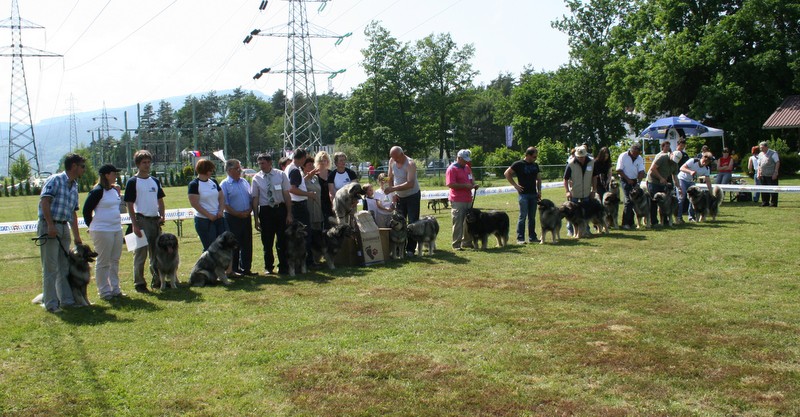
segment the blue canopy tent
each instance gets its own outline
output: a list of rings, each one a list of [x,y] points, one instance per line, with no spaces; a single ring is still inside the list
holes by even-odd
[[[725,131],[707,126],[682,114],[679,116],[675,116],[658,119],[640,133],[639,137],[645,139],[650,139],[669,140],[674,143],[678,137],[682,132],[684,137],[698,136],[703,137],[722,137],[722,144],[724,148],[724,132]]]

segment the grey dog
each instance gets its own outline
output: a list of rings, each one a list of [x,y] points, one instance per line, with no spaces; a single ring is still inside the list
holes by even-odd
[[[239,245],[234,234],[228,231],[226,231],[216,239],[200,257],[190,273],[190,285],[204,287],[202,286],[215,284],[218,280],[227,286],[231,283],[228,278],[225,271],[232,262],[233,255],[233,251],[239,249]]]

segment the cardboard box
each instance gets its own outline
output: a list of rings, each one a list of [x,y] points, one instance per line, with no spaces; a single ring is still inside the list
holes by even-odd
[[[334,263],[337,267],[342,266],[357,266],[361,265],[361,260],[358,253],[358,244],[356,240],[357,239],[349,238],[343,242],[342,246],[334,259]]]
[[[390,244],[390,240],[389,233],[391,229],[389,228],[379,228],[379,233],[381,240],[381,244],[385,260],[390,260],[389,254],[391,253]]]
[[[384,253],[379,230],[371,214],[367,211],[359,211],[355,216],[357,228],[357,233],[360,250],[360,256],[363,265],[367,266],[382,263],[384,262]]]

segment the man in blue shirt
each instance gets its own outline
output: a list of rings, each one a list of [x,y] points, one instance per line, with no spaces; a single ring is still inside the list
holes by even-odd
[[[71,245],[70,228],[76,244],[82,244],[78,227],[77,215],[75,213],[78,209],[78,188],[77,179],[86,171],[85,160],[81,155],[70,153],[65,157],[64,166],[65,170],[61,173],[48,178],[43,187],[40,196],[37,231],[39,236],[45,236],[46,240],[40,247],[40,251],[43,274],[43,284],[42,305],[49,312],[58,314],[62,311],[60,307],[72,306],[75,302],[67,278],[69,265],[67,255]]]
[[[251,269],[252,259],[252,226],[251,215],[252,211],[250,189],[250,184],[241,176],[242,170],[240,160],[230,159],[224,163],[228,177],[220,183],[224,197],[225,207],[224,217],[230,231],[236,236],[240,247],[239,251],[234,251],[232,265],[234,273],[238,275],[252,275]]]

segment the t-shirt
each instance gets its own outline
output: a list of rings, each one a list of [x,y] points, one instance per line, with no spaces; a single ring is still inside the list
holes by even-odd
[[[199,205],[208,212],[215,215],[220,211],[219,200],[219,196],[221,189],[219,185],[215,179],[211,178],[204,181],[196,178],[190,182],[188,188],[188,194],[195,194],[199,195]],[[195,216],[202,218],[207,218],[198,211]]]
[[[134,203],[134,210],[136,214],[140,214],[149,217],[156,217],[160,216],[158,208],[158,200],[164,198],[165,194],[159,181],[155,177],[142,178],[135,176],[129,179],[126,185],[124,199],[126,203]]]
[[[468,165],[461,166],[457,163],[453,163],[446,169],[446,184],[472,184],[473,180],[471,169]],[[449,201],[454,202],[471,202],[472,189],[470,188],[449,188]]]
[[[345,168],[345,171],[341,173],[336,170],[331,170],[328,177],[329,183],[330,181],[331,175],[333,175],[334,193],[343,187],[350,182],[356,180],[358,177],[356,173],[349,168]]]
[[[287,170],[290,186],[296,187],[302,191],[308,191],[305,182],[301,169],[292,164],[287,166]],[[308,201],[308,196],[302,196],[296,195],[290,192],[290,197],[293,203],[294,202]]]
[[[654,158],[653,164],[657,166],[656,168],[661,176],[669,181],[671,181],[673,175],[678,169],[677,165],[671,157],[669,152],[659,152]],[[660,184],[660,179],[653,175],[651,170],[647,172],[647,182],[654,184]]]
[[[700,165],[700,159],[694,158],[690,158],[683,166],[690,170],[695,171],[697,177],[704,176],[710,176],[710,167],[706,166],[704,167]],[[691,182],[695,180],[691,175],[681,170],[678,176],[681,181]]]
[[[536,181],[540,173],[539,165],[535,162],[529,163],[523,159],[515,162],[510,167],[517,176],[517,183],[524,188],[521,194],[537,195]]]

